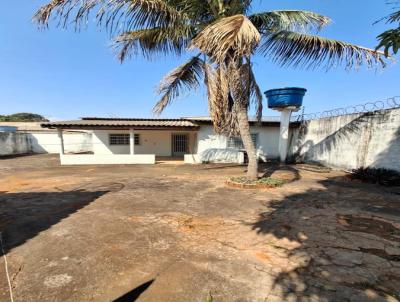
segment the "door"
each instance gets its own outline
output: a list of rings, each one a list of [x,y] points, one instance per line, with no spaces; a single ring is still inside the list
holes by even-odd
[[[179,157],[183,156],[188,153],[188,143],[189,139],[188,134],[172,134],[172,156],[175,157]]]

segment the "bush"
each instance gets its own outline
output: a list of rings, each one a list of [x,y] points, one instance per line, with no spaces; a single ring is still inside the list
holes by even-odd
[[[360,180],[367,183],[371,183],[378,184],[386,186],[400,186],[400,173],[396,171],[388,169],[380,168],[366,168],[362,167],[357,169],[352,170],[350,178]]]
[[[230,179],[231,181],[242,184],[252,184],[257,185],[255,184],[260,184],[272,187],[278,187],[283,185],[284,183],[284,181],[280,179],[270,177],[266,177],[260,178],[257,180],[249,180],[248,178],[244,177],[234,177]]]

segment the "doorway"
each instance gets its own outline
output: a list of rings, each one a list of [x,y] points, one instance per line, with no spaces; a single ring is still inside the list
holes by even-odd
[[[188,153],[188,148],[189,138],[188,134],[172,134],[172,156],[175,157],[182,157],[186,154]]]

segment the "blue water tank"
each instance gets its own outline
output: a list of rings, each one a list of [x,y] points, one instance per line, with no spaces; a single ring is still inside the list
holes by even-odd
[[[303,88],[291,87],[287,87],[289,88],[272,89],[265,92],[267,99],[268,103],[268,107],[273,109],[275,108],[280,109],[286,107],[302,107],[303,98],[307,90]]]

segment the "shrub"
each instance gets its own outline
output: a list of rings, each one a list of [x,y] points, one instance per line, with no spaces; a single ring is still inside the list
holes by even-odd
[[[360,180],[364,182],[378,184],[386,186],[400,186],[400,173],[396,171],[388,169],[380,168],[366,168],[362,167],[357,169],[352,170],[350,178]]]
[[[270,177],[266,177],[260,178],[257,180],[250,180],[246,177],[242,176],[244,177],[234,177],[230,179],[231,181],[242,184],[261,184],[266,185],[272,187],[278,187],[283,185],[284,183],[284,181],[280,179]]]

